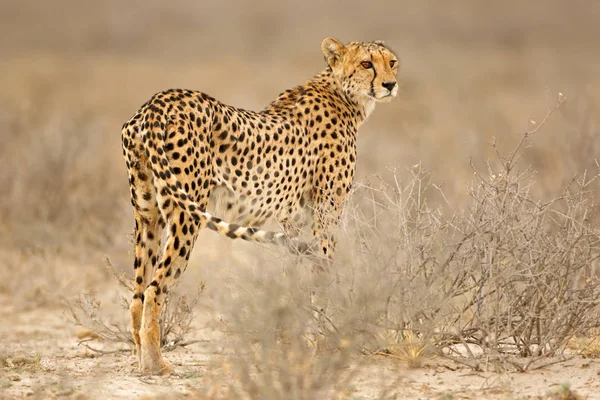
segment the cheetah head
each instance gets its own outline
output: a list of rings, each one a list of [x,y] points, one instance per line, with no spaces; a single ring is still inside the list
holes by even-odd
[[[336,79],[340,84],[344,92],[350,97],[363,104],[371,104],[375,102],[384,102],[389,101],[398,94],[398,86],[396,78],[398,67],[398,58],[382,41],[368,42],[351,42],[345,45],[333,38],[326,38],[321,45],[326,61],[331,68]]]

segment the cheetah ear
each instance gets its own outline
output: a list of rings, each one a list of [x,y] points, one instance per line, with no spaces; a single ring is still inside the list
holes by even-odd
[[[337,65],[341,58],[344,54],[346,50],[345,46],[339,41],[333,38],[325,38],[322,43],[321,46],[325,59],[329,66],[333,68]]]

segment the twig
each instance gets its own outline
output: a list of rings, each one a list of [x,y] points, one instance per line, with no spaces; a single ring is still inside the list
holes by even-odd
[[[134,290],[133,285],[133,281],[128,275],[123,272],[119,273],[115,267],[113,266],[111,261],[109,257],[105,256],[104,260],[105,262],[105,266],[114,277],[121,286],[131,292]]]
[[[96,339],[84,339],[86,340],[82,340],[78,341],[77,346],[82,346],[89,350],[102,355],[107,355],[125,352],[127,352],[131,350],[125,349],[120,349],[112,351],[107,351],[94,348],[87,343]]]
[[[456,363],[464,365],[474,370],[475,371],[482,372],[482,370],[480,364],[476,362],[470,362],[463,358],[455,357],[453,357],[449,355],[444,354],[440,352],[439,356],[446,359],[450,360]]]
[[[183,342],[179,342],[175,343],[174,344],[170,343],[164,346],[163,349],[165,352],[169,352],[174,350],[179,347],[186,347],[193,344],[200,343],[205,343],[209,342],[209,340],[203,339],[199,339],[195,340],[192,340]]]

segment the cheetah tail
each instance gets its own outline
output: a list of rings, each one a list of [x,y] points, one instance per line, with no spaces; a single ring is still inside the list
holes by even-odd
[[[262,230],[230,223],[212,215],[206,211],[190,198],[183,188],[181,183],[172,172],[164,147],[164,121],[157,121],[158,123],[150,123],[150,127],[145,134],[155,133],[155,141],[147,137],[144,142],[153,171],[158,183],[161,187],[157,188],[171,195],[174,202],[197,222],[203,221],[211,229],[230,238],[283,246],[295,254],[304,254],[312,252],[309,244],[290,237],[283,233]]]

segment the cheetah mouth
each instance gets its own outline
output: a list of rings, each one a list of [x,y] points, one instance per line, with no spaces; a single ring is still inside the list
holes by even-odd
[[[390,93],[385,94],[378,97],[374,98],[374,100],[382,102],[386,102],[391,101],[394,96],[395,98],[395,95],[390,92]]]
[[[376,101],[381,101],[382,99],[386,99],[393,96],[392,95],[391,93],[385,93],[383,94],[370,94],[366,96],[371,100]]]

